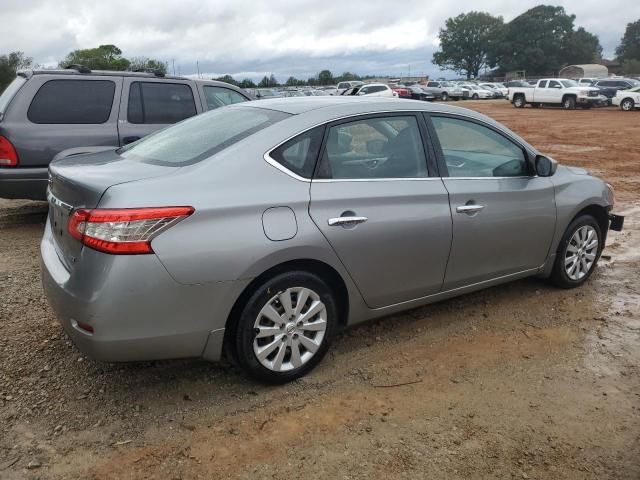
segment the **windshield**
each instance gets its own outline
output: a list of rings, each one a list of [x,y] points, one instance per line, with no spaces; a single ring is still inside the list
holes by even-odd
[[[135,142],[120,149],[118,153],[123,157],[131,160],[170,166],[181,166],[195,163],[211,156],[290,115],[279,111],[248,107],[243,108],[223,107],[190,118]]]
[[[566,88],[575,87],[580,85],[575,81],[571,80],[561,80],[560,83]]]
[[[9,103],[17,92],[21,87],[27,80],[27,79],[21,76],[17,76],[6,88],[0,96],[0,120]]]

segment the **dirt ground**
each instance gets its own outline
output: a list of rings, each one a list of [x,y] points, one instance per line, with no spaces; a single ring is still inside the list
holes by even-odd
[[[463,103],[505,123],[534,145],[564,163],[586,167],[614,185],[619,203],[616,210],[627,215],[625,232],[611,234],[600,266],[585,287],[568,291],[557,290],[536,279],[520,281],[415,310],[346,331],[338,336],[329,355],[311,375],[283,387],[266,387],[253,382],[231,367],[190,360],[115,365],[95,362],[83,357],[71,344],[47,307],[39,282],[38,246],[45,218],[45,204],[0,201],[0,478],[4,480],[69,478],[90,479],[356,478],[503,479],[640,479],[640,144],[638,140],[640,112],[624,113],[612,108],[584,111],[515,109],[504,101]]]

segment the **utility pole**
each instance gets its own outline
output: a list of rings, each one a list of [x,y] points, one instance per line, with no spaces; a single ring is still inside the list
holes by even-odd
[[[177,74],[176,73],[175,66],[175,59],[172,59],[172,63],[173,75]]]
[[[197,61],[196,64],[197,68],[197,72],[198,78],[201,78],[199,66],[199,61]]]

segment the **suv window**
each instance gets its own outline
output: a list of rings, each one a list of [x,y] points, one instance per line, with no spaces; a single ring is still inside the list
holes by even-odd
[[[128,103],[127,118],[130,123],[139,124],[170,124],[178,122],[186,118],[196,115],[196,108],[192,90],[189,85],[163,82],[133,82],[130,87]]]
[[[17,76],[5,89],[3,92],[0,92],[0,119],[7,108],[9,104],[15,95],[22,86],[28,80],[21,76]]]
[[[550,80],[548,86],[548,88],[561,88],[562,86],[560,82],[554,80]]]
[[[548,81],[547,83],[546,79],[545,81],[540,81],[538,85],[538,88],[547,88]]]
[[[426,157],[416,117],[412,116],[392,116],[363,119],[337,125],[329,128],[327,139],[318,174],[318,178],[333,179],[401,178],[427,177]]]
[[[41,124],[101,124],[106,122],[110,117],[115,91],[115,82],[107,80],[62,80],[49,80],[41,86],[35,95],[29,107],[27,115],[31,122]]]
[[[311,178],[314,170],[316,161],[323,137],[324,127],[316,127],[288,141],[270,153],[270,157],[281,165],[302,177],[307,178]]]
[[[247,99],[239,93],[231,89],[223,87],[213,86],[203,86],[204,91],[207,104],[209,110],[215,109],[223,106],[247,101]]]
[[[523,149],[502,135],[487,127],[474,122],[446,117],[436,117],[432,119],[450,177],[497,177],[528,176],[528,170]]]
[[[119,154],[125,158],[148,163],[171,166],[179,166],[195,163],[211,156],[223,150],[257,132],[291,115],[279,111],[247,107],[235,108],[231,107],[227,109],[217,109],[191,118],[183,122],[159,131],[118,150]]]
[[[438,82],[428,82],[427,86],[430,87],[439,87],[439,86]]]
[[[601,81],[597,83],[596,86],[609,87],[613,86],[614,82],[610,81]]]

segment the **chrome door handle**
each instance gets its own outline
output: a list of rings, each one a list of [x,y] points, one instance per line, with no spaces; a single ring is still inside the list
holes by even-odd
[[[366,222],[368,219],[367,217],[359,216],[346,216],[342,217],[337,217],[328,219],[328,226],[351,226]]]
[[[483,205],[478,205],[473,204],[469,205],[458,206],[455,211],[458,213],[464,213],[468,214],[473,213],[480,211],[485,208]]]

